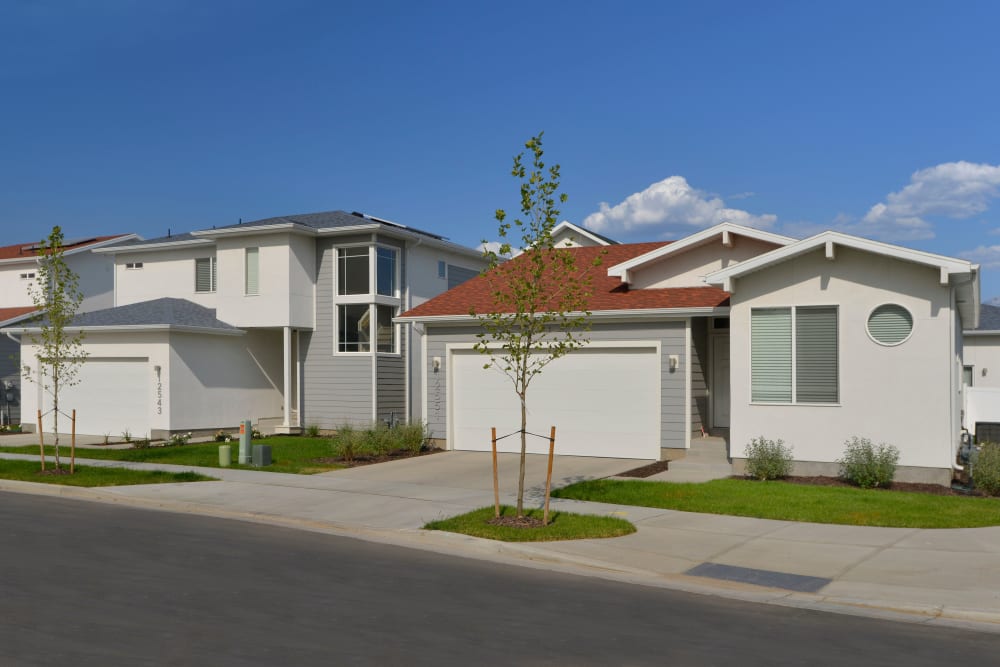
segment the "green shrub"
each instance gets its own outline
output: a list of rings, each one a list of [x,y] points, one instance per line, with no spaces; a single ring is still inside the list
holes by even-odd
[[[894,477],[900,454],[897,447],[882,442],[876,446],[868,439],[855,436],[845,442],[845,450],[842,459],[838,460],[840,467],[840,477],[862,488],[888,487]]]
[[[979,490],[988,495],[995,496],[1000,495],[1000,443],[987,442],[982,444],[971,467],[971,474],[974,486]]]
[[[347,424],[340,426],[331,440],[333,455],[350,463],[358,458],[384,458],[399,450],[405,450],[414,455],[421,450],[426,440],[426,431],[422,421],[411,424],[401,424],[390,427],[382,423],[377,423],[363,429]]]
[[[186,445],[192,437],[193,433],[189,432],[184,434],[172,434],[169,438],[168,444],[172,446],[179,446]]]
[[[320,436],[320,428],[318,424],[310,424],[306,426],[304,433],[306,437],[314,438]]]
[[[424,447],[429,436],[428,432],[425,425],[422,421],[418,421],[408,424],[401,424],[395,427],[398,434],[398,438],[399,448],[407,450],[413,454],[419,453]]]
[[[786,477],[791,473],[793,459],[792,454],[792,448],[785,446],[783,440],[771,441],[761,436],[752,440],[745,448],[746,463],[745,468],[746,476],[760,480],[771,480]]]

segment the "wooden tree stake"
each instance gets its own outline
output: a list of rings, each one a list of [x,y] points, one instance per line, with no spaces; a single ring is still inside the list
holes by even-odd
[[[493,483],[495,507],[495,518],[500,518],[499,488],[498,483],[498,470],[497,447],[496,427],[491,427],[492,454],[493,476]]]
[[[44,444],[44,440],[42,426],[42,415],[41,410],[37,410],[37,415],[38,429],[40,450],[41,470],[45,471],[46,467],[45,463]]]
[[[550,433],[548,465],[546,481],[543,520],[543,525],[548,525],[550,493],[554,453],[555,436],[556,432],[556,427],[552,425]]]
[[[76,426],[76,410],[72,409],[71,426],[71,459],[70,474],[75,474],[75,448]]]

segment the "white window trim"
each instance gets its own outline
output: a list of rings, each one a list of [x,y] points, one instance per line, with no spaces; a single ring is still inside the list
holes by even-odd
[[[218,288],[217,281],[217,255],[210,255],[206,257],[195,257],[194,260],[195,271],[194,282],[194,288],[193,290],[195,294],[209,294],[216,293]],[[210,285],[212,287],[208,290],[197,290],[197,261],[207,259],[208,259],[210,263],[209,265],[210,277]]]
[[[841,328],[840,304],[809,304],[807,305],[764,305],[750,308],[751,321],[750,325],[752,328],[752,312],[756,309],[789,309],[791,313],[791,400],[786,402],[780,401],[753,401],[752,396],[753,370],[752,361],[748,365],[747,386],[751,388],[749,393],[750,397],[749,404],[755,406],[794,406],[817,407],[840,407],[842,395]],[[801,402],[797,400],[797,337],[796,333],[797,317],[798,308],[806,309],[819,308],[834,308],[837,312],[837,390],[838,402]],[[748,346],[748,360],[752,360],[752,335],[747,336]]]
[[[261,255],[259,246],[250,246],[244,248],[244,260],[243,264],[244,272],[244,296],[251,297],[260,296],[261,290],[261,278],[260,259]],[[256,292],[249,292],[249,260],[251,250],[256,250],[257,272],[257,288]]]
[[[400,325],[393,322],[393,337],[394,349],[390,352],[378,352],[378,347],[376,322],[377,314],[375,305],[389,306],[395,309],[395,318],[401,311],[401,285],[402,249],[396,246],[375,242],[361,243],[356,242],[332,245],[334,265],[332,273],[333,323],[333,355],[338,356],[368,356],[397,357],[401,356]],[[357,248],[367,245],[369,261],[369,292],[365,294],[339,295],[338,288],[340,250],[344,248]],[[368,305],[370,313],[369,351],[340,351],[339,310],[340,305]],[[384,248],[392,251],[396,254],[394,284],[394,296],[378,295],[377,248]]]
[[[885,347],[896,347],[905,344],[912,336],[916,328],[916,320],[911,309],[901,303],[895,302],[885,302],[877,305],[869,310],[864,322],[864,326],[866,334],[871,341],[880,346]],[[896,306],[906,311],[910,318],[910,330],[906,337],[895,343],[888,343],[880,341],[872,335],[869,326],[870,320],[875,311],[885,306]]]

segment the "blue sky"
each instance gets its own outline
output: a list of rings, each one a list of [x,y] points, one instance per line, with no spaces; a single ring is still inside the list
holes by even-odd
[[[796,236],[831,228],[982,263],[984,300],[1000,296],[1000,87],[998,83],[1000,4],[987,2],[689,2],[395,2],[59,0],[5,0],[0,6],[0,209],[3,244],[38,240],[56,223],[71,237],[133,231],[148,237],[275,215],[335,209],[356,210],[440,233],[468,246],[495,235],[494,209],[517,207],[517,185],[509,174],[510,160],[528,137],[544,129],[547,157],[563,165],[564,217],[624,241],[676,238],[725,219]]]

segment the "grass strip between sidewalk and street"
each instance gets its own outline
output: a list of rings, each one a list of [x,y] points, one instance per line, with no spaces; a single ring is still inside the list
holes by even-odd
[[[557,512],[550,512],[550,523],[543,527],[521,527],[489,524],[489,520],[494,517],[494,507],[490,506],[447,519],[432,521],[423,527],[428,530],[437,530],[464,534],[476,537],[512,542],[552,541],[616,537],[636,532],[635,526],[626,520],[614,517]],[[515,516],[515,508],[501,505],[501,516]],[[542,519],[542,510],[526,510],[527,517]]]
[[[192,472],[173,472],[146,470],[133,470],[121,468],[108,468],[76,465],[74,474],[68,474],[69,467],[68,458],[61,467],[67,474],[41,474],[39,461],[17,460],[0,460],[0,479],[83,487],[91,487],[189,482],[217,481],[213,478]],[[48,472],[54,469],[54,463],[50,461],[46,463]]]
[[[233,468],[288,473],[308,474],[340,469],[344,466],[319,462],[314,459],[331,456],[330,439],[325,437],[314,438],[299,436],[272,436],[265,439],[254,440],[253,444],[269,445],[272,449],[272,464],[266,468],[255,468],[249,465],[237,465],[239,441],[227,443],[216,442],[176,445],[153,446],[142,448],[117,449],[89,447],[77,447],[76,454],[78,458],[171,464],[219,468],[219,445],[230,444]],[[38,455],[38,444],[18,447],[0,447],[0,452]],[[69,447],[65,444],[60,445],[60,456],[68,457]],[[53,450],[52,446],[46,446],[46,455],[51,457]]]
[[[679,483],[612,480],[582,481],[553,491],[553,497],[608,503],[768,519],[848,525],[917,528],[962,528],[1000,525],[1000,499],[968,496],[946,496],[884,490],[803,485],[777,481],[765,482],[735,479],[723,479],[702,483]]]

